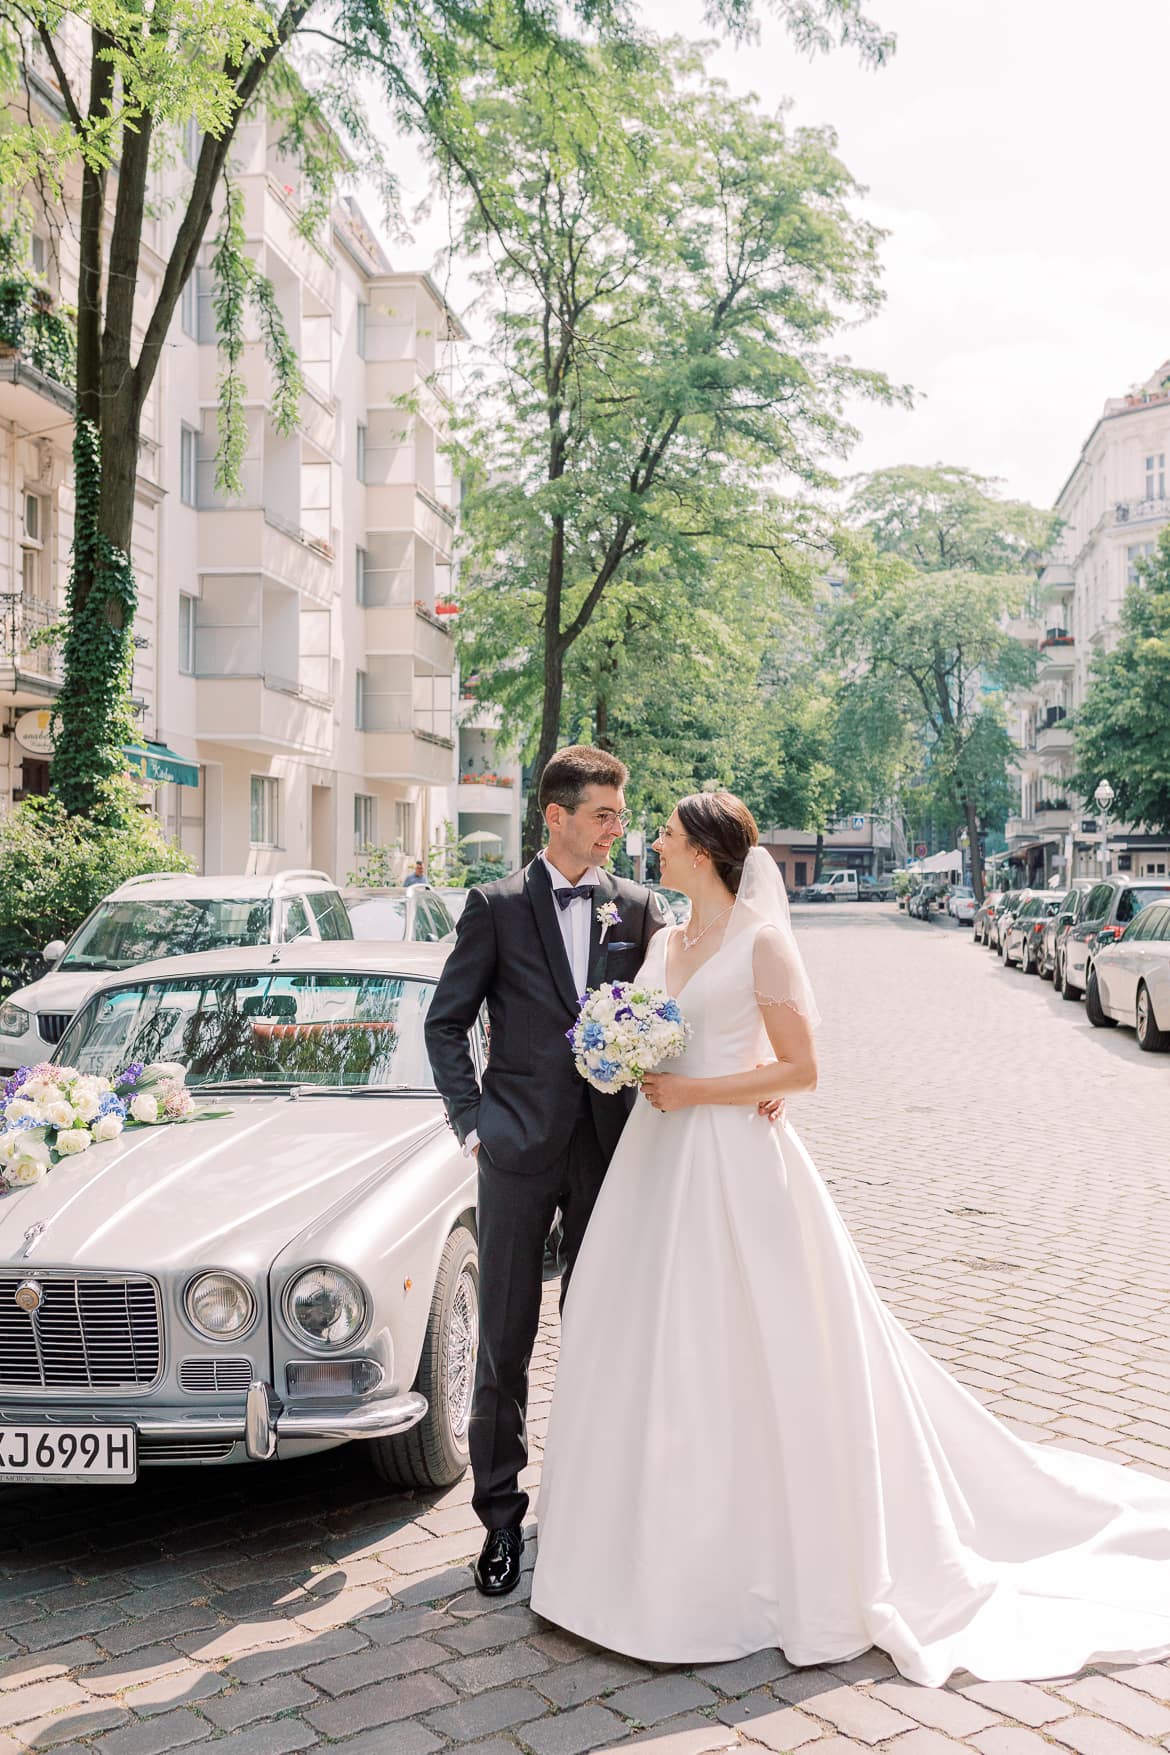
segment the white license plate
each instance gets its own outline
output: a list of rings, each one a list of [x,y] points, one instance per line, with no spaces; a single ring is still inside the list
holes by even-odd
[[[0,1424],[0,1482],[104,1480],[135,1481],[137,1473],[136,1429],[127,1425],[99,1425],[57,1426]]]

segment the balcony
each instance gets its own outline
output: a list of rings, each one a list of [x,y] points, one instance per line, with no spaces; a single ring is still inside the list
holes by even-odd
[[[331,751],[333,729],[332,696],[294,680],[267,675],[200,676],[196,682],[197,739],[225,743],[268,754],[275,748],[319,755]]]
[[[454,539],[455,515],[452,510],[413,484],[366,484],[366,528],[370,533],[385,531],[408,532],[421,538],[446,558],[450,556]]]
[[[328,257],[299,231],[300,218],[295,187],[283,181],[269,167],[264,173],[252,172],[239,178],[244,197],[244,226],[247,237],[275,250],[323,303],[331,306],[333,295],[333,269]]]
[[[368,778],[418,784],[447,785],[453,778],[455,765],[453,740],[415,728],[363,732],[364,772]]]
[[[1038,727],[1036,734],[1036,749],[1038,754],[1060,753],[1071,751],[1073,744],[1073,737],[1069,721],[1065,718]]]
[[[332,546],[259,505],[203,509],[199,515],[197,563],[201,570],[237,573],[258,573],[276,580],[321,603],[331,603],[334,595],[334,562]]]
[[[12,706],[37,706],[58,695],[61,677],[60,658],[55,646],[35,644],[35,638],[56,622],[59,613],[48,603],[16,593],[2,593],[0,597],[0,699]]]
[[[1033,819],[1037,827],[1042,830],[1063,832],[1072,827],[1073,813],[1066,799],[1061,796],[1049,799],[1043,798],[1037,800],[1033,808]]]
[[[457,810],[460,815],[475,815],[512,816],[517,808],[518,788],[504,777],[461,774],[457,788]]]
[[[452,635],[442,622],[417,604],[370,607],[365,609],[365,645],[367,654],[411,654],[418,666],[433,673],[451,675],[454,669],[454,644]]]
[[[1040,680],[1048,680],[1071,673],[1075,666],[1075,637],[1064,627],[1048,627],[1040,641],[1037,675]]]
[[[1106,511],[1101,522],[1107,527],[1132,526],[1170,521],[1170,499],[1159,497],[1128,500],[1114,502]]]
[[[1039,578],[1039,589],[1042,597],[1060,601],[1068,601],[1075,594],[1075,575],[1070,561],[1053,559],[1047,562],[1042,569]]]
[[[0,417],[36,430],[44,425],[46,404],[72,415],[75,407],[76,338],[72,323],[53,310],[53,302],[48,290],[20,277],[10,276],[0,280]]]

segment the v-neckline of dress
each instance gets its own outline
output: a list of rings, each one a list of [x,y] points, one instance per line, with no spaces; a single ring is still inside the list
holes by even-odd
[[[711,963],[718,959],[726,947],[726,932],[724,938],[711,954],[684,982],[677,993],[672,993],[668,984],[668,952],[671,935],[667,935],[667,942],[664,946],[663,955],[663,974],[664,988],[668,997],[676,1003],[680,1003],[683,995],[693,983]],[[682,932],[683,928],[678,926],[672,930]]]

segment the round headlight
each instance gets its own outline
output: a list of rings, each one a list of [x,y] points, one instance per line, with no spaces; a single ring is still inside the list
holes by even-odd
[[[202,1274],[188,1285],[184,1301],[188,1318],[199,1333],[211,1339],[230,1339],[242,1335],[252,1324],[256,1309],[255,1301],[248,1287],[233,1275],[220,1272]]]
[[[352,1277],[336,1267],[318,1266],[305,1271],[290,1282],[285,1294],[285,1312],[291,1327],[315,1345],[325,1347],[344,1345],[356,1339],[364,1328],[367,1315],[366,1298],[361,1288]]]

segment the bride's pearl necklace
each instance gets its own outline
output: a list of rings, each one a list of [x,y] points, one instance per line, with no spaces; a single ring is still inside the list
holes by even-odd
[[[713,928],[730,913],[733,905],[730,905],[715,917],[693,937],[689,936],[685,925],[682,930],[682,935],[684,946],[687,950],[693,949]]]

